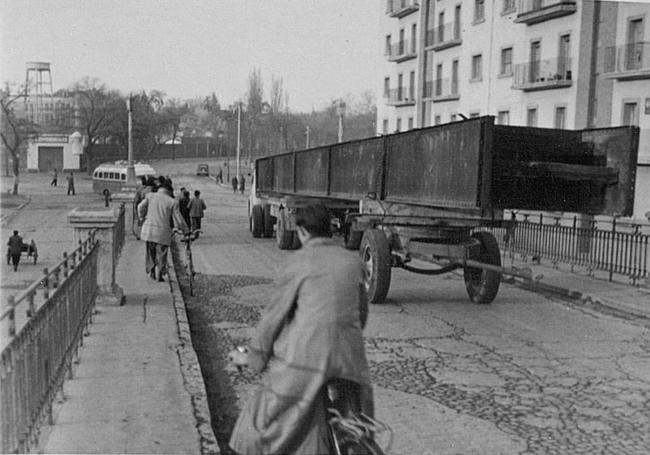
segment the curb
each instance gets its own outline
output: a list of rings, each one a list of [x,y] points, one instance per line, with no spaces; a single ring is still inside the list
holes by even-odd
[[[27,195],[27,200],[20,205],[14,209],[10,213],[6,215],[2,215],[0,218],[0,226],[5,227],[5,225],[11,221],[21,210],[31,202],[31,195],[29,195],[28,197]]]
[[[190,327],[186,312],[183,298],[174,265],[168,267],[170,291],[172,296],[180,343],[176,348],[185,387],[190,395],[201,446],[201,454],[210,454],[217,455],[221,452],[212,428],[207,396],[199,363],[192,344]],[[174,243],[173,248],[177,248]]]

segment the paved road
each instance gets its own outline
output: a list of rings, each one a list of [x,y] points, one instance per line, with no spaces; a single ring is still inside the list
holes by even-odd
[[[492,306],[470,304],[460,275],[450,274],[438,277],[424,277],[395,270],[387,304],[372,307],[366,337],[377,402],[377,417],[390,425],[395,433],[392,454],[522,454],[579,453],[644,454],[650,452],[650,332],[641,325],[582,309],[504,284]],[[213,424],[218,437],[225,441],[242,398],[259,379],[245,374],[223,373],[224,355],[233,344],[246,342],[272,289],[272,282],[281,263],[292,253],[277,250],[274,239],[252,239],[247,226],[246,199],[208,179],[179,174],[174,183],[201,190],[208,206],[202,238],[194,246],[195,265],[200,273],[198,296],[187,300],[190,319],[194,321],[195,345],[200,356],[213,412]]]

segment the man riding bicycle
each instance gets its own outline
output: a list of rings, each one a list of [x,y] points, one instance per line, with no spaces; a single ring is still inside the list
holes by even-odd
[[[365,414],[372,416],[373,399],[362,333],[368,312],[361,261],[357,255],[338,246],[331,240],[330,216],[326,208],[319,206],[308,206],[297,213],[296,221],[298,234],[303,246],[291,256],[278,283],[277,290],[257,328],[247,352],[236,350],[230,353],[231,361],[237,365],[247,365],[258,372],[267,369],[263,384],[246,403],[238,419],[230,440],[230,446],[239,454],[330,454],[330,446],[322,394],[323,387],[332,378],[346,379],[361,385],[361,404]]]

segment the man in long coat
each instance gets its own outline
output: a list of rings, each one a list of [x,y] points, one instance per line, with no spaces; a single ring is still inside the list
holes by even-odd
[[[173,233],[172,226],[186,233],[188,228],[180,213],[178,201],[171,196],[172,192],[171,186],[166,179],[161,178],[160,186],[156,192],[148,193],[145,198],[138,206],[138,218],[143,221],[140,236],[146,243],[146,272],[153,278],[163,282],[162,276],[167,273],[167,254]]]
[[[372,392],[362,334],[367,317],[367,302],[362,281],[362,263],[357,255],[338,246],[330,238],[330,219],[324,207],[309,207],[297,216],[298,233],[303,247],[291,257],[291,261],[278,282],[278,289],[257,328],[248,354],[232,351],[231,358],[235,365],[246,365],[259,372],[268,367],[263,384],[246,403],[238,419],[230,440],[230,445],[238,454],[330,454],[325,412],[321,391],[330,378],[341,378],[356,382],[362,386],[361,402],[364,412],[372,416]]]

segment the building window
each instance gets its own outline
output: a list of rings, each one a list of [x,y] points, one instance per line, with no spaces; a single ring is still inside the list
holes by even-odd
[[[503,0],[503,6],[502,13],[513,12],[515,9],[515,0]]]
[[[566,107],[562,106],[556,106],[555,110],[555,114],[554,127],[558,129],[565,129],[566,127]]]
[[[461,22],[461,5],[457,5],[455,8],[454,23],[454,39],[458,40],[459,38],[460,40]]]
[[[481,80],[482,76],[482,56],[483,55],[479,54],[478,55],[474,55],[472,58],[472,67],[471,80]]]
[[[391,35],[386,35],[385,42],[385,55],[390,56],[391,54]]]
[[[624,102],[623,107],[623,125],[630,125],[639,126],[639,119],[638,102]]]
[[[627,42],[625,60],[625,69],[630,70],[641,69],[643,66],[643,52],[644,42],[643,44],[644,29],[643,18],[629,20],[628,29]]]
[[[405,52],[404,44],[405,34],[404,29],[400,29],[399,34],[398,51],[398,55],[403,55]]]
[[[435,115],[434,120],[434,125],[438,125],[441,124],[441,116],[438,114],[439,115]]]
[[[510,124],[509,111],[507,110],[501,110],[503,111],[498,111],[497,119],[497,123],[500,125],[508,125]]]
[[[457,114],[454,113],[450,115],[450,120],[451,122],[455,122],[457,119]]]
[[[531,42],[530,53],[529,72],[528,76],[529,76],[528,82],[535,82],[540,79],[541,59],[541,41],[537,40]]]
[[[505,76],[512,76],[512,55],[513,51],[511,46],[510,48],[505,48],[501,50],[500,75]]]
[[[384,80],[384,95],[382,95],[386,98],[389,97],[390,89],[390,79],[389,77],[385,77]]]
[[[452,68],[451,89],[451,94],[458,94],[458,78],[459,60],[453,60],[452,63]]]
[[[437,42],[440,43],[444,42],[444,11],[439,12],[438,25]]]
[[[568,75],[571,69],[570,66],[570,37],[569,33],[564,35],[560,36],[560,43],[558,59],[558,68],[557,72],[560,79],[569,79]]]
[[[412,24],[411,37],[411,53],[415,54],[416,53],[417,33],[417,26],[416,24]]]
[[[397,97],[398,101],[402,101],[404,96],[403,89],[403,74],[401,73],[399,74],[398,75],[398,90]]]
[[[527,126],[532,127],[536,127],[537,125],[537,108],[528,108],[527,113]]]
[[[484,0],[475,0],[474,17],[474,22],[479,22],[484,21],[485,15],[485,4]]]
[[[436,67],[436,71],[435,92],[435,96],[441,96],[442,94],[442,64],[438,64]]]
[[[389,120],[387,119],[383,119],[383,124],[382,128],[383,134],[388,134],[389,128]]]
[[[413,117],[409,117],[408,120],[408,128],[409,130],[413,129]]]
[[[411,71],[410,73],[409,90],[409,98],[411,101],[415,100],[415,71]]]
[[[400,132],[401,130],[401,118],[398,118],[396,122],[396,132]]]

